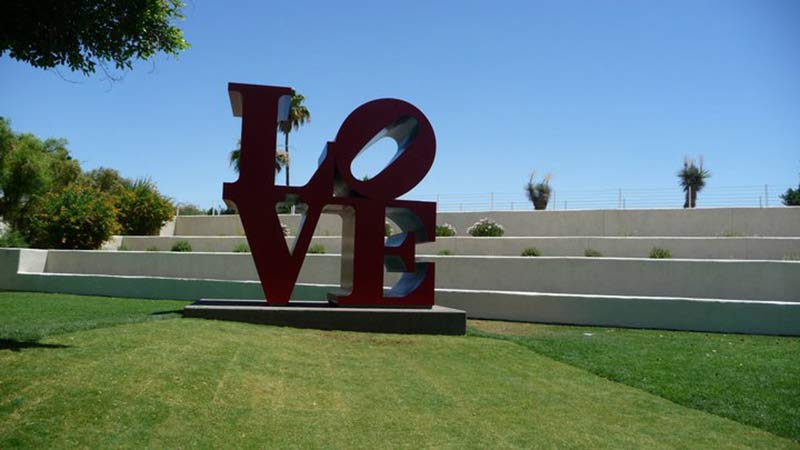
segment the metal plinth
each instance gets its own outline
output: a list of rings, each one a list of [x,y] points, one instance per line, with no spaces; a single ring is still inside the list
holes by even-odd
[[[202,299],[184,308],[184,317],[244,322],[250,323],[313,329],[412,334],[464,335],[466,331],[466,315],[465,311],[439,306],[429,309],[391,308],[350,308],[333,306],[326,302],[293,302],[288,306],[269,306],[262,300]]]

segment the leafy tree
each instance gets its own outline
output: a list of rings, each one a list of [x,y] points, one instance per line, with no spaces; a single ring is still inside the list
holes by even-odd
[[[303,103],[305,101],[305,97],[293,91],[291,98],[291,104],[289,112],[288,120],[279,122],[278,129],[284,134],[285,142],[284,149],[286,157],[285,161],[286,171],[286,185],[290,185],[290,169],[289,146],[289,135],[292,130],[297,130],[307,122],[311,121],[311,113]]]
[[[183,216],[205,215],[207,212],[201,209],[196,205],[192,204],[179,204],[177,208],[178,212],[178,215]]]
[[[32,214],[29,226],[30,242],[35,247],[65,249],[97,249],[118,230],[113,202],[109,196],[86,184],[75,183],[58,192],[49,192],[43,196],[36,212]]]
[[[238,142],[237,148],[231,151],[229,155],[229,163],[233,168],[236,173],[239,173],[239,168],[241,153],[241,141]],[[277,152],[275,162],[274,169],[276,173],[279,173],[284,165],[286,165],[288,161],[288,154],[284,152]]]
[[[42,140],[31,134],[16,134],[11,129],[8,121],[0,118],[0,216],[24,234],[25,223],[38,198],[48,192],[62,190],[79,179],[82,173],[79,163],[72,159],[66,147],[66,141],[62,139],[52,139]]]
[[[695,208],[696,204],[697,194],[704,188],[706,181],[712,174],[703,167],[704,162],[702,156],[699,159],[699,166],[695,164],[695,161],[689,157],[685,158],[683,168],[677,173],[681,185],[685,193],[685,199],[684,208]]]
[[[79,71],[87,75],[95,72],[98,65],[108,74],[107,64],[111,64],[119,70],[131,69],[133,61],[137,59],[147,60],[159,52],[174,55],[189,47],[181,30],[173,25],[173,21],[183,18],[181,11],[184,5],[180,0],[148,0],[126,1],[98,0],[6,0],[3,5],[0,21],[0,56],[8,52],[10,57],[30,64],[39,68],[52,68],[65,64],[73,71]]]
[[[788,188],[785,194],[780,195],[783,201],[784,205],[789,206],[800,206],[800,186],[799,184],[797,189]]]
[[[130,179],[122,177],[117,170],[109,168],[99,167],[101,168],[94,169],[85,174],[85,178],[90,185],[102,192],[113,195],[117,195],[124,190],[131,187],[133,183]]]
[[[122,234],[129,235],[154,235],[158,233],[162,226],[174,217],[174,207],[170,200],[159,193],[155,185],[149,179],[138,179],[133,185],[116,196],[117,220],[121,227]]]

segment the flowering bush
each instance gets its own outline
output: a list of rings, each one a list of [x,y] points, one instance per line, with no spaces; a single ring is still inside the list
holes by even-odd
[[[445,237],[455,236],[456,232],[456,228],[452,225],[448,223],[444,223],[443,225],[436,225],[435,230],[435,235]]]
[[[487,218],[483,218],[471,226],[467,230],[468,234],[475,237],[496,237],[504,235],[504,228],[499,224]]]
[[[159,193],[155,185],[149,179],[141,179],[136,181],[129,187],[124,189],[116,196],[115,203],[117,210],[117,221],[120,225],[122,234],[129,235],[157,235],[162,226],[174,217],[174,208],[170,200]]]

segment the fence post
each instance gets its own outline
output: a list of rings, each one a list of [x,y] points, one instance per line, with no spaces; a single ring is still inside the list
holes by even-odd
[[[622,190],[621,187],[618,191],[618,208],[622,208],[623,204],[622,195]]]
[[[556,210],[557,208],[556,192],[554,191],[552,192],[553,198],[553,203],[552,201],[553,207],[553,209]]]
[[[492,192],[490,192],[490,211],[494,211],[494,193]]]
[[[565,210],[568,209],[567,206],[567,202],[565,199],[564,204],[564,208]]]
[[[764,186],[764,190],[765,206],[768,207],[769,207],[769,201],[768,186],[766,183]]]

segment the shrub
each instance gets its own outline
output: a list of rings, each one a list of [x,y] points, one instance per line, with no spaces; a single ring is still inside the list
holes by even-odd
[[[447,222],[442,225],[436,225],[435,230],[435,236],[448,237],[455,236],[457,231],[455,227]]]
[[[191,244],[188,241],[184,240],[179,240],[181,241],[177,241],[171,248],[171,251],[176,252],[191,252],[192,250]]]
[[[31,217],[29,232],[32,246],[42,248],[73,249],[97,249],[119,229],[115,216],[114,206],[109,196],[88,185],[73,184],[58,192],[51,192],[43,196],[35,212]]]
[[[14,230],[9,228],[2,234],[0,234],[0,248],[27,248],[28,244],[20,233]]]
[[[286,224],[282,223],[281,222],[281,226],[284,237],[289,236],[290,234],[290,230],[288,226]]]
[[[186,203],[188,204],[179,204],[177,210],[178,208],[178,216],[186,216],[205,215],[206,211],[202,210],[196,205]]]
[[[442,249],[444,250],[440,250],[437,254],[441,256],[451,256],[455,253],[448,249]]]
[[[149,252],[156,251],[160,251],[158,246],[148,246],[146,249],[146,251],[151,251]]]
[[[534,247],[529,247],[525,249],[521,252],[521,256],[526,257],[535,257],[542,256],[541,252],[538,248]]]
[[[233,252],[236,253],[250,253],[250,249],[247,243],[239,243],[233,248]]]
[[[504,235],[504,228],[499,224],[487,218],[483,218],[471,226],[467,230],[468,234],[475,237],[496,237]]]
[[[546,209],[552,190],[549,184],[552,175],[550,174],[545,175],[541,182],[534,182],[535,171],[530,176],[529,182],[524,187],[528,198],[533,204],[535,210],[542,210]]]
[[[591,248],[587,248],[584,253],[584,256],[589,257],[603,257],[603,255],[601,252]]]
[[[786,261],[800,261],[800,253],[792,253],[784,255],[783,260]]]
[[[391,236],[393,232],[393,229],[391,225],[387,220],[385,223],[385,231],[384,236],[387,237]]]
[[[649,257],[655,259],[665,259],[672,258],[671,251],[667,249],[655,247],[650,250]]]
[[[309,248],[308,253],[315,254],[325,254],[326,252],[324,245],[320,244],[314,244]]]
[[[121,227],[122,234],[129,235],[156,235],[164,224],[173,218],[174,208],[169,199],[161,195],[151,181],[144,179],[139,179],[131,187],[123,190],[116,196],[117,220]]]
[[[799,185],[797,189],[788,188],[786,192],[779,197],[782,199],[784,205],[789,206],[800,206],[800,187]]]

